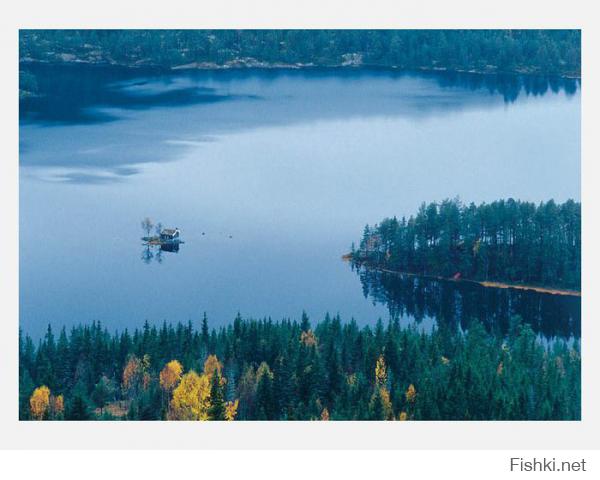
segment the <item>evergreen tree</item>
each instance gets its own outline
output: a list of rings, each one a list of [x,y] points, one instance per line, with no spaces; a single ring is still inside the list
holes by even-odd
[[[212,377],[211,394],[210,393],[211,402],[211,406],[209,410],[209,416],[211,420],[225,420],[225,407],[224,390],[221,376],[215,371]]]
[[[235,420],[276,419],[299,420],[322,419],[326,410],[331,420],[403,419],[412,420],[578,420],[581,416],[581,358],[578,340],[565,341],[557,338],[547,345],[542,345],[531,327],[515,317],[505,335],[488,330],[475,321],[463,328],[447,325],[426,332],[413,326],[402,327],[398,321],[359,328],[355,322],[342,323],[340,319],[328,316],[313,329],[303,330],[301,322],[235,319],[234,326],[224,326],[209,333],[209,340],[221,357],[194,361],[201,375],[192,372],[191,364],[183,366],[184,376],[194,377],[202,388],[202,415],[191,412],[193,418],[224,419],[226,409],[235,410]],[[62,343],[65,357],[76,364],[64,370],[67,377],[56,380],[65,390],[51,389],[43,383],[49,370],[58,372],[62,360],[59,355],[49,355],[53,339],[51,335],[44,336],[36,349],[28,336],[22,334],[19,343],[19,419],[60,418],[58,398],[66,402],[65,418],[73,420],[118,418],[136,420],[165,419],[159,376],[167,363],[200,351],[201,332],[190,331],[187,325],[164,326],[155,334],[152,327],[127,333],[110,335],[97,325],[74,327]],[[179,404],[197,405],[199,392],[182,390],[178,394]],[[48,405],[41,410],[33,391],[47,392]],[[173,393],[168,389],[166,404],[171,405]],[[227,381],[220,382],[222,364]],[[153,361],[146,351],[154,352],[158,359]],[[107,402],[111,404],[110,415],[106,411]],[[91,400],[98,410],[90,409]],[[114,388],[119,383],[124,390]]]
[[[65,418],[68,420],[75,420],[79,421],[84,420],[88,420],[91,418],[87,404],[84,398],[80,394],[75,394],[67,411]]]

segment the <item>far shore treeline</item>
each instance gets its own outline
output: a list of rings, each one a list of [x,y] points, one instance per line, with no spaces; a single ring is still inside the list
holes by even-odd
[[[485,73],[512,73],[554,75],[581,77],[581,35],[579,30],[20,30],[19,41],[20,61],[108,64],[139,66],[215,68],[222,67],[375,67],[424,70],[471,71]]]
[[[20,418],[44,420],[460,420],[580,420],[580,343],[557,340],[544,347],[529,327],[515,318],[506,338],[494,336],[476,322],[465,332],[441,328],[425,333],[413,327],[402,327],[397,320],[360,328],[354,321],[344,322],[338,317],[327,317],[313,328],[305,314],[300,321],[244,320],[238,316],[231,325],[210,330],[205,316],[200,329],[189,324],[150,326],[147,322],[141,330],[111,334],[98,323],[73,328],[68,334],[63,328],[56,338],[51,327],[36,348],[29,336],[20,335]]]
[[[581,204],[570,200],[558,205],[552,200],[538,204],[510,199],[481,204],[464,205],[458,199],[422,204],[415,216],[387,218],[375,225],[365,227],[358,249],[352,246],[351,259],[366,266],[413,274],[556,288],[579,290],[581,286]]]

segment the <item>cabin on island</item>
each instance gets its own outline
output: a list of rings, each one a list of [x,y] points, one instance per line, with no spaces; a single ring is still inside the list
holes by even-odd
[[[166,242],[179,240],[179,238],[180,232],[178,228],[172,229],[166,228],[161,231],[160,236],[160,240]]]

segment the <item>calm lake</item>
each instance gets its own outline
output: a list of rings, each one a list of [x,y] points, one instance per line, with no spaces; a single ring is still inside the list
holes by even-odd
[[[169,73],[111,67],[37,65],[25,67],[36,73],[42,95],[20,103],[20,322],[23,329],[35,337],[41,335],[49,322],[56,328],[99,320],[110,330],[138,327],[145,321],[198,321],[206,311],[211,327],[230,323],[239,311],[243,317],[299,318],[304,309],[315,322],[329,312],[365,325],[394,316],[428,325],[444,322],[465,328],[473,318],[479,318],[492,328],[505,331],[512,315],[519,314],[545,338],[580,336],[580,298],[412,280],[353,271],[341,258],[362,235],[363,227],[387,216],[415,214],[421,202],[459,196],[465,202],[482,202],[511,197],[531,201],[580,199],[580,94],[578,82],[530,78],[356,70],[202,71]],[[146,215],[168,227],[180,227],[183,243],[178,252],[145,251],[140,223]]]

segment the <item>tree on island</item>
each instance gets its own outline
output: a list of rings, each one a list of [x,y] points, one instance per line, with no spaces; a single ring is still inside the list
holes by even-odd
[[[152,221],[149,217],[145,217],[141,223],[142,228],[146,233],[148,237],[149,237],[154,225]]]
[[[365,227],[359,247],[351,256],[358,262],[397,271],[423,275],[462,278],[484,281],[494,281],[573,289],[579,289],[581,285],[581,204],[572,200],[559,204],[551,200],[537,204],[511,199],[479,204],[463,204],[458,198],[422,204],[415,216],[386,218],[375,225]]]

